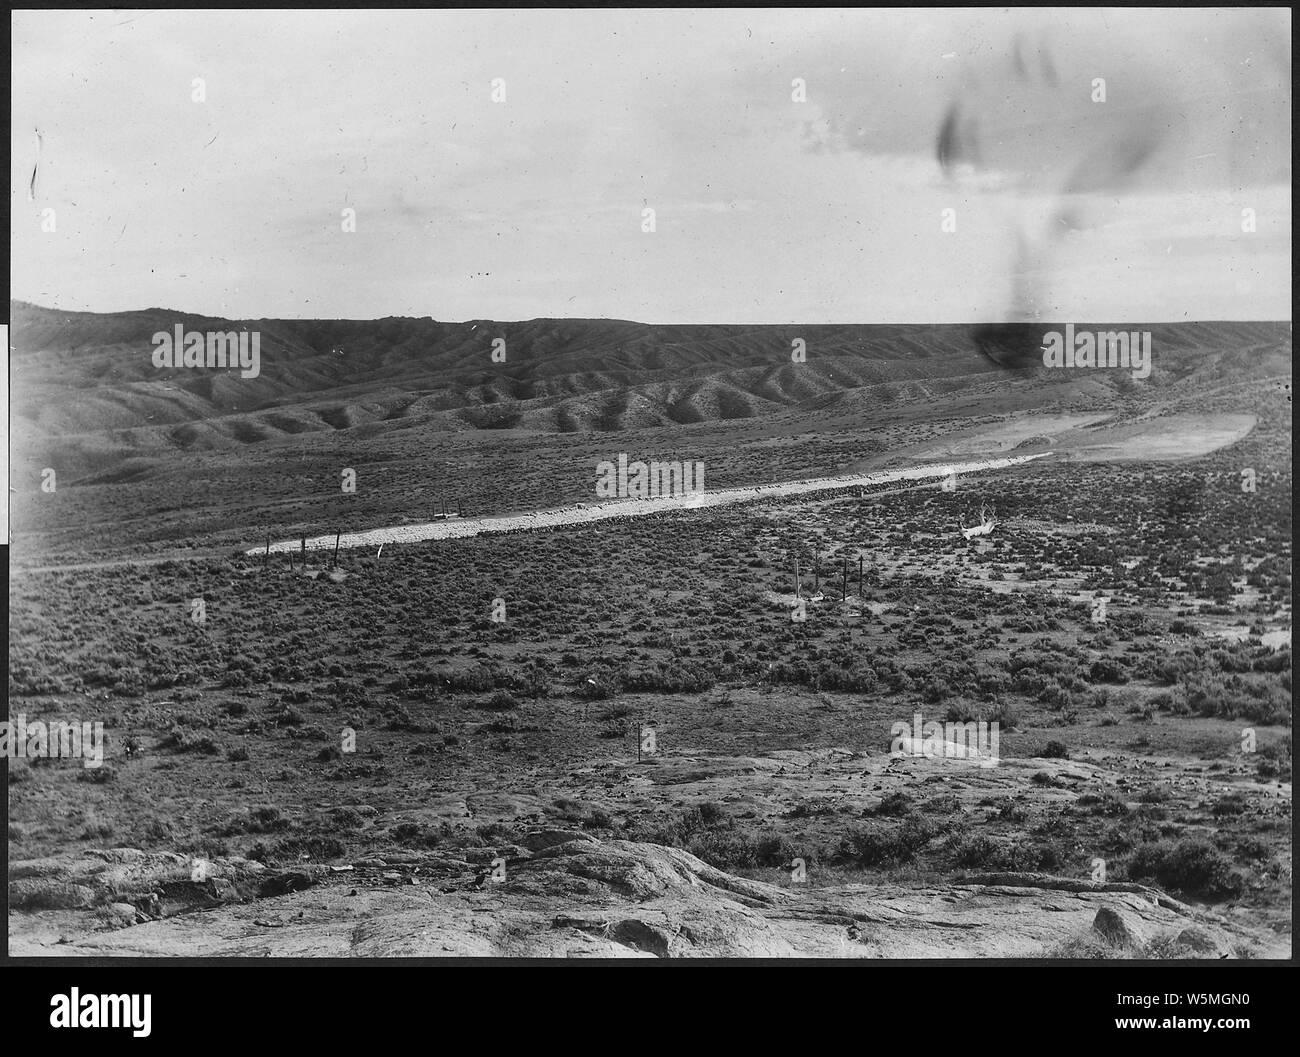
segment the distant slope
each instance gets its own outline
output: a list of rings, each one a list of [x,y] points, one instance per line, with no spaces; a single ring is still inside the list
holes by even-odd
[[[388,318],[376,320],[223,320],[160,309],[108,314],[65,312],[11,302],[11,361],[15,446],[34,441],[88,468],[123,473],[123,457],[196,449],[223,450],[305,433],[363,429],[369,434],[415,426],[432,431],[519,429],[552,432],[609,431],[758,417],[783,409],[851,411],[855,407],[918,400],[998,384],[1120,385],[1115,372],[1008,371],[990,356],[985,328],[958,325],[684,326],[649,325],[619,320],[537,319],[527,321],[442,323],[429,318]],[[1155,391],[1182,383],[1201,384],[1290,371],[1290,323],[1151,324],[1157,370],[1141,385]],[[261,374],[253,380],[221,369],[155,369],[151,336],[179,323],[191,330],[255,330],[261,333]],[[791,362],[792,341],[806,345],[806,363]],[[492,362],[495,338],[505,339],[505,363]]]

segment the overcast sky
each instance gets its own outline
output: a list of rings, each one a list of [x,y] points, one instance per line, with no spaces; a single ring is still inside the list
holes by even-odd
[[[426,316],[447,320],[609,316],[655,322],[956,322],[1018,318],[1069,320],[1290,319],[1290,12],[1171,10],[1074,12],[829,11],[219,12],[18,12],[13,15],[12,296],[60,308],[108,311],[158,306],[236,318]],[[949,166],[940,166],[935,146],[949,121]],[[643,209],[655,209],[655,231],[643,232]],[[347,208],[356,210],[356,232],[342,231]],[[194,102],[194,78],[203,78],[207,100]],[[1094,78],[1105,79],[1106,100],[1094,101]],[[492,101],[495,78],[505,81],[505,101]],[[795,78],[806,83],[806,102],[793,99]]]

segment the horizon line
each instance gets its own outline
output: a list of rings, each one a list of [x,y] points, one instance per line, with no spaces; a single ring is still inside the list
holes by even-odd
[[[498,319],[491,317],[471,317],[461,320],[441,319],[428,315],[392,315],[368,317],[322,316],[216,316],[204,312],[156,306],[115,310],[67,309],[11,297],[10,306],[21,305],[47,312],[103,316],[137,314],[154,312],[237,322],[267,321],[272,322],[315,322],[322,321],[363,323],[390,320],[428,320],[435,323],[454,325],[489,323],[527,323],[540,321],[629,323],[641,326],[691,326],[764,327],[813,326],[820,327],[873,326],[913,327],[936,326],[1043,326],[1071,322],[1078,326],[1079,320],[1060,319],[1027,320],[981,319],[958,321],[852,321],[818,322],[796,321],[776,323],[741,322],[658,322],[613,316],[536,316],[523,319]],[[1113,320],[1087,320],[1088,324],[1105,324],[1123,328],[1142,324],[1165,325],[1276,323],[1293,324],[1292,318],[1147,319],[1120,323]]]

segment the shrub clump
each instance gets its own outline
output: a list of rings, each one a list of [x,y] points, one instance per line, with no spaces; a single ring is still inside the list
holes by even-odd
[[[917,853],[926,846],[935,834],[934,826],[919,816],[913,816],[891,827],[883,829],[858,828],[850,831],[845,838],[842,850],[842,857],[859,866],[876,866],[910,862],[916,858]]]
[[[1164,841],[1143,844],[1136,849],[1128,865],[1129,876],[1135,879],[1153,879],[1166,888],[1191,894],[1214,898],[1233,897],[1244,889],[1244,879],[1226,856],[1205,839],[1188,838],[1175,843]]]

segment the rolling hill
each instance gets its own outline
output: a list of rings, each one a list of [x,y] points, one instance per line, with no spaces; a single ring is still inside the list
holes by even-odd
[[[224,320],[158,309],[110,314],[62,312],[13,301],[10,333],[16,441],[87,438],[85,456],[238,447],[298,434],[364,428],[371,433],[420,425],[431,430],[505,429],[563,433],[622,430],[765,416],[784,409],[822,410],[855,399],[889,403],[919,400],[997,381],[1002,386],[1038,380],[1116,386],[1116,372],[1079,373],[1005,369],[998,348],[1022,348],[1051,324],[997,328],[954,325],[664,326],[618,320],[544,319],[499,323],[481,320],[453,323],[405,317],[374,320]],[[1153,332],[1157,369],[1147,381],[1153,389],[1290,370],[1289,323],[1138,324]],[[189,331],[251,330],[261,333],[261,373],[247,380],[234,370],[154,367],[151,337],[180,323]],[[492,361],[493,339],[505,341],[505,362]],[[792,342],[806,345],[806,362],[791,362]]]
[[[226,320],[159,309],[107,314],[66,312],[11,301],[12,525],[20,539],[69,554],[113,553],[124,547],[260,537],[263,525],[281,534],[343,522],[358,529],[422,516],[432,495],[462,497],[476,512],[505,512],[573,501],[589,493],[592,461],[618,450],[709,460],[710,483],[719,488],[875,467],[947,432],[1030,412],[1108,411],[1123,420],[1151,414],[1253,413],[1256,388],[1290,383],[1290,323],[1151,323],[1154,372],[1138,383],[1121,370],[1008,369],[1050,325],[669,326],[600,319],[441,322],[427,318],[356,320]],[[152,336],[180,325],[193,332],[253,330],[260,334],[260,372],[247,380],[235,369],[154,367]],[[356,495],[339,495],[338,474],[344,466],[358,469],[363,484]],[[42,495],[44,470],[57,470],[58,495]],[[505,362],[493,362],[494,338],[505,340]],[[790,353],[801,339],[807,360],[795,363]]]

